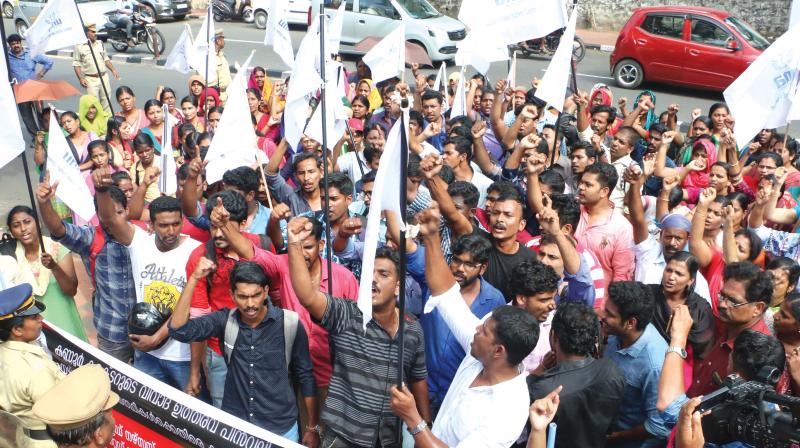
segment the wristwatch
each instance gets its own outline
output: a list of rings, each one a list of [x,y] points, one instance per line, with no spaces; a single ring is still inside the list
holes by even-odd
[[[427,423],[423,420],[422,420],[413,428],[408,428],[409,433],[413,436],[417,435],[423,431],[428,427]]]
[[[686,359],[688,355],[685,349],[681,347],[677,347],[671,346],[666,350],[666,354],[673,353],[674,353],[678,354],[681,358]]]
[[[322,430],[319,424],[314,426],[306,426],[306,431],[314,432],[318,434],[319,435],[321,435],[322,431]]]

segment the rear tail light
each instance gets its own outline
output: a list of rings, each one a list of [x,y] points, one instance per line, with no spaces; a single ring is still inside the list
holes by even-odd
[[[312,9],[313,8],[309,7],[307,13],[307,26],[310,26],[312,22]]]

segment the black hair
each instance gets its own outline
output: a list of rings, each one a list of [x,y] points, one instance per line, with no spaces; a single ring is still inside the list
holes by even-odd
[[[552,194],[550,196],[552,209],[558,214],[560,227],[571,223],[572,233],[574,234],[580,220],[580,204],[575,196],[563,194]]]
[[[210,108],[209,108],[208,112],[209,114],[216,113],[222,114],[224,111],[224,107],[222,106],[215,106]]]
[[[217,198],[221,198],[224,209],[229,213],[231,222],[243,223],[247,219],[248,209],[246,201],[243,195],[237,191],[229,190],[222,190],[210,196],[206,204],[205,215],[210,218],[210,215],[214,207],[216,206]]]
[[[352,196],[354,192],[354,188],[353,183],[349,176],[342,172],[332,172],[328,174],[328,188],[334,188],[338,190],[341,195],[345,196]],[[327,195],[327,192],[324,193]]]
[[[457,124],[451,128],[448,134],[448,138],[455,138],[466,139],[471,142],[471,126],[469,127],[463,124],[459,121],[456,121]]]
[[[422,94],[421,98],[421,102],[425,103],[423,102],[433,99],[437,101],[439,105],[443,105],[443,98],[440,92],[430,89],[426,89]]]
[[[604,105],[599,105],[592,107],[590,111],[592,116],[598,113],[608,113],[607,125],[611,125],[615,121],[616,117],[616,111],[613,107]]]
[[[509,365],[515,366],[521,363],[531,352],[535,347],[538,341],[540,331],[539,324],[534,317],[524,310],[516,307],[500,305],[492,311],[492,318],[495,322],[493,333],[495,341],[506,349],[507,356],[506,360]]]
[[[114,137],[114,132],[112,131],[117,131],[120,135],[120,139],[122,139],[120,130],[119,129],[120,125],[125,122],[124,118],[120,116],[113,116],[107,119],[107,131],[104,139],[108,142],[112,141]]]
[[[717,109],[724,108],[728,114],[730,114],[730,110],[726,103],[722,102],[716,102],[711,105],[709,109],[708,117],[711,117],[713,114]]]
[[[386,246],[377,248],[375,258],[376,259],[387,259],[391,261],[395,269],[395,274],[398,278],[398,281],[405,281],[399,278],[400,272],[400,260],[398,252]]]
[[[762,302],[768,305],[771,301],[773,290],[773,283],[771,277],[751,262],[747,261],[728,264],[724,269],[723,274],[724,281],[735,280],[744,284],[746,289],[745,294],[745,299],[750,303]]]
[[[639,141],[640,137],[638,133],[633,127],[629,126],[622,126],[616,131],[615,136],[624,135],[630,140],[629,145],[632,147]]]
[[[662,134],[669,131],[669,128],[664,124],[660,122],[653,122],[650,127],[649,130],[651,132],[657,132],[661,134]]]
[[[783,160],[781,156],[775,152],[771,151],[763,151],[757,156],[756,165],[762,160],[766,158],[771,158],[776,163],[776,167],[780,167],[783,166]]]
[[[608,297],[616,306],[623,321],[636,318],[636,329],[641,332],[651,322],[655,307],[653,297],[649,288],[645,285],[639,282],[631,281],[617,281],[610,284],[608,288]]]
[[[155,222],[157,214],[167,212],[178,212],[182,217],[182,210],[180,200],[171,196],[160,196],[152,201],[149,206],[151,222]]]
[[[369,106],[369,101],[367,97],[363,95],[357,95],[351,100],[351,104],[358,101],[359,102],[363,105],[369,109],[370,105]]]
[[[800,278],[800,265],[793,259],[786,257],[776,257],[769,261],[764,270],[772,270],[781,269],[786,271],[788,284],[790,290],[794,290]]]
[[[189,165],[189,163],[183,163],[178,169],[176,173],[177,179],[182,181],[187,179],[189,170],[188,171]]]
[[[185,103],[190,103],[197,108],[199,107],[199,99],[193,95],[189,95],[182,98],[180,103],[181,105]]]
[[[688,297],[695,289],[696,285],[697,273],[699,269],[699,264],[695,256],[689,252],[685,251],[679,251],[675,253],[667,260],[667,264],[673,261],[684,263],[692,281],[685,292],[685,296]]]
[[[410,154],[408,158],[407,177],[412,178],[422,178],[423,174],[420,167],[421,159],[419,155],[415,154]],[[366,149],[365,151],[365,158],[366,156]]]
[[[424,127],[424,117],[419,111],[413,110],[409,112],[409,122],[416,122],[419,127],[422,128]]]
[[[376,170],[371,170],[362,176],[360,181],[362,186],[366,183],[374,183],[376,175]]]
[[[583,177],[587,174],[596,174],[598,182],[600,183],[601,187],[607,187],[609,191],[609,196],[616,186],[619,179],[618,173],[614,167],[608,163],[597,161],[596,163],[587,166],[582,174]]]
[[[6,223],[8,228],[10,229],[12,220],[15,215],[19,213],[24,213],[32,217],[35,217],[33,210],[29,206],[23,205],[17,205],[12,208],[8,213]]]
[[[567,301],[559,305],[552,320],[551,330],[558,343],[561,350],[567,355],[590,356],[596,352],[600,336],[599,331],[599,318],[594,310],[581,302],[571,302]]]
[[[46,428],[48,434],[53,441],[60,446],[63,445],[70,445],[85,446],[93,439],[95,432],[107,422],[109,411],[102,411],[95,416],[80,427],[61,430],[56,430],[48,424]]]
[[[119,204],[123,209],[128,207],[127,198],[122,190],[116,186],[113,185],[109,187],[108,192],[110,197],[113,202]],[[97,197],[96,195],[93,199],[95,210],[98,210]]]
[[[133,97],[135,97],[135,95],[133,91],[130,86],[124,85],[119,87],[118,87],[115,92],[115,98],[119,101],[119,97],[123,94],[127,94]]]
[[[15,316],[8,319],[0,320],[0,341],[7,341],[10,339],[10,335],[14,328],[19,327],[24,325],[25,316]]]
[[[156,145],[150,135],[140,132],[135,137],[132,142],[134,149],[134,151],[141,146],[148,146],[154,149]]]
[[[743,228],[738,230],[734,233],[734,237],[744,236],[748,239],[750,246],[749,253],[746,261],[754,261],[758,256],[761,252],[762,243],[761,239],[753,229]]]
[[[154,99],[150,99],[145,102],[143,110],[146,114],[148,110],[152,107],[157,107],[161,109],[163,105],[160,100]]]
[[[492,244],[487,238],[479,234],[467,234],[459,237],[454,243],[451,249],[452,255],[457,255],[465,253],[471,254],[473,262],[483,264],[487,263],[492,249]]]
[[[440,171],[437,175],[440,178],[448,185],[449,185],[455,181],[455,174],[453,169],[449,165],[443,164]]]
[[[487,194],[492,191],[496,191],[500,192],[502,197],[504,192],[512,191],[519,194],[517,188],[512,182],[503,180],[499,180],[494,182],[488,186],[487,190]]]
[[[223,183],[228,186],[231,186],[239,190],[245,194],[252,192],[257,194],[259,191],[260,183],[259,176],[256,170],[247,166],[242,166],[226,171],[223,175]]]
[[[68,116],[72,118],[74,120],[78,121],[81,119],[80,118],[76,112],[69,110],[61,113],[61,115],[58,120],[60,124],[63,117]]]
[[[683,200],[683,188],[674,188],[669,192],[668,205],[668,210],[672,210],[680,204]]]
[[[252,93],[256,98],[260,100],[262,97],[261,92],[259,89],[255,88],[247,88],[246,91],[246,93]]]
[[[317,168],[321,167],[322,162],[319,156],[314,152],[303,151],[297,154],[296,154],[292,162],[293,167],[296,171],[299,164],[304,161],[309,159],[313,159],[316,163]]]
[[[127,180],[132,182],[132,179],[127,171],[120,171],[116,172],[111,175],[111,180],[113,185],[119,187],[119,185],[123,180]],[[187,165],[188,167],[188,164],[184,164]]]
[[[87,151],[86,160],[91,160],[92,152],[95,148],[100,147],[105,151],[108,156],[108,164],[112,166],[114,159],[114,155],[110,145],[104,140],[98,139],[90,142],[87,146]]]
[[[465,205],[470,209],[476,208],[478,204],[480,195],[477,187],[470,182],[462,181],[455,181],[448,185],[447,192],[451,197],[460,196],[463,200]]]
[[[13,33],[6,38],[6,41],[9,45],[13,42],[22,42],[22,38],[19,34]]]
[[[692,128],[694,124],[694,123],[698,121],[702,122],[709,130],[713,129],[713,122],[710,118],[710,117],[705,115],[701,115],[696,118],[696,119],[692,121],[691,126]]]
[[[177,102],[177,95],[175,91],[172,88],[168,87],[164,87],[161,92],[158,99],[163,105],[164,101],[164,94],[167,93],[171,93],[175,98]]]
[[[748,329],[742,331],[735,339],[731,359],[733,369],[746,380],[757,380],[762,367],[772,367],[784,372],[786,358],[783,345],[777,338]]]
[[[796,291],[793,291],[786,295],[785,302],[791,307],[792,314],[796,321],[800,321],[800,293]],[[2,340],[2,337],[0,337],[0,340]]]
[[[730,192],[726,197],[731,202],[737,202],[743,210],[747,210],[748,206],[750,205],[751,201],[750,197],[743,193],[738,191]]]
[[[549,168],[539,173],[538,178],[540,184],[547,185],[553,193],[564,193],[566,186],[564,178],[561,174],[552,168]]]
[[[258,263],[251,261],[237,261],[232,269],[230,273],[230,283],[231,291],[235,291],[237,283],[256,284],[262,287],[265,287],[269,285],[269,279],[264,270]]]
[[[449,145],[453,145],[455,150],[458,154],[462,154],[466,156],[468,162],[472,160],[473,151],[472,150],[472,142],[464,137],[458,136],[450,137],[444,140],[443,146]]]
[[[520,295],[525,297],[529,297],[540,293],[547,292],[556,291],[558,286],[559,278],[552,268],[540,262],[531,260],[526,260],[514,267],[509,282],[510,289],[514,295]]]

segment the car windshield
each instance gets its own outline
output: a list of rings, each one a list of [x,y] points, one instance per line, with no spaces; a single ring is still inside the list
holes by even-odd
[[[768,40],[761,35],[745,22],[735,17],[731,16],[724,20],[726,23],[738,31],[739,34],[753,47],[760,50],[765,50],[770,44]]]
[[[422,19],[433,18],[441,16],[443,14],[438,11],[426,0],[398,0],[399,3],[409,15],[416,19]]]

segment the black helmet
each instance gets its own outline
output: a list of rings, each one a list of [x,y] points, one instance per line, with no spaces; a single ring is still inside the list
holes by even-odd
[[[137,302],[129,314],[128,325],[128,329],[130,334],[151,336],[157,332],[168,318],[153,305],[146,302]]]

